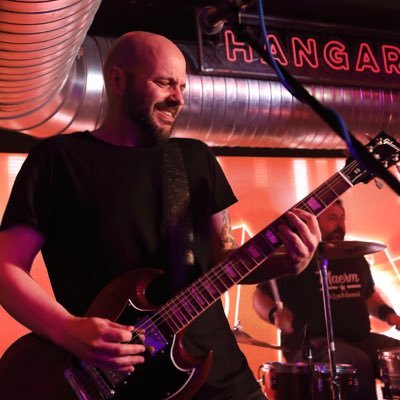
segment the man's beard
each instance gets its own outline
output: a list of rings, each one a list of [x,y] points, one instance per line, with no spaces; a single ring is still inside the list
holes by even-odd
[[[136,123],[143,133],[145,137],[143,138],[147,141],[152,144],[159,143],[168,140],[172,133],[173,125],[166,129],[161,127],[157,125],[153,117],[149,113],[141,112],[131,116],[132,120]]]
[[[341,228],[337,228],[331,232],[328,233],[324,238],[324,240],[344,240],[345,235],[345,231]]]

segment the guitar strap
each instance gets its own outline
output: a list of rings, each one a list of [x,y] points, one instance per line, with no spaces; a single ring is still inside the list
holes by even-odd
[[[194,236],[193,232],[192,219],[191,200],[188,179],[181,150],[177,141],[170,139],[164,147],[163,157],[164,175],[165,220],[168,264],[169,267],[166,273],[168,290],[171,295],[188,285],[189,280],[194,271],[195,259],[193,249]]]

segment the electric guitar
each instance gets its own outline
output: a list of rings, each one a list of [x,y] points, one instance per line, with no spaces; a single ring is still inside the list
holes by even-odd
[[[212,352],[200,359],[195,359],[183,348],[182,335],[187,326],[219,299],[221,295],[252,272],[272,253],[282,245],[276,234],[277,225],[285,223],[284,213],[229,256],[157,309],[146,299],[146,289],[162,272],[152,269],[135,270],[116,278],[100,292],[87,312],[86,316],[97,316],[134,326],[142,335],[134,335],[132,342],[143,342],[147,349],[145,363],[137,367],[134,373],[130,374],[101,369],[77,359],[62,349],[30,333],[17,340],[6,352],[0,361],[0,397],[5,400],[130,400],[142,398],[148,400],[189,400],[199,389],[206,379],[212,360]],[[352,186],[360,182],[367,183],[373,178],[372,174],[361,167],[356,160],[349,158],[342,169],[293,207],[309,211],[317,216]],[[387,168],[399,162],[400,145],[391,137],[382,132],[367,145],[368,150]]]

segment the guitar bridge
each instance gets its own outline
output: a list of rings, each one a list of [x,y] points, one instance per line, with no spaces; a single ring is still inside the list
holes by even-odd
[[[64,371],[64,376],[80,400],[91,400],[101,395],[103,399],[109,400],[113,399],[116,393],[113,387],[112,388],[106,380],[96,368],[86,363],[81,363],[81,369],[69,368]]]

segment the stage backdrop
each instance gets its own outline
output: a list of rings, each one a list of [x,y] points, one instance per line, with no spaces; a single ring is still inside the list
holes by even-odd
[[[312,158],[306,159],[247,157],[219,157],[220,162],[239,200],[231,209],[231,219],[237,241],[242,243],[287,210],[344,166],[344,159],[326,159]],[[400,312],[399,286],[400,282],[398,272],[400,265],[400,227],[398,223],[400,200],[386,185],[379,191],[373,181],[366,185],[360,184],[350,189],[343,197],[347,213],[348,239],[380,242],[387,245],[387,250],[367,258],[373,266],[373,273],[378,287],[385,287],[385,293],[390,294],[390,300],[396,310]],[[224,297],[225,309],[232,327],[241,329],[256,339],[272,344],[278,344],[277,330],[258,318],[252,308],[252,296],[254,285],[233,287]],[[0,157],[0,215],[3,212],[12,183],[25,155],[2,153]],[[281,361],[281,352],[264,347],[240,344],[256,377],[261,364],[271,361]],[[28,331],[14,320],[0,307],[0,356],[15,339]],[[35,261],[32,272],[33,276],[52,294],[41,256],[39,255]],[[374,329],[385,332],[389,327],[372,320]],[[396,332],[389,330],[387,334],[395,336]]]

